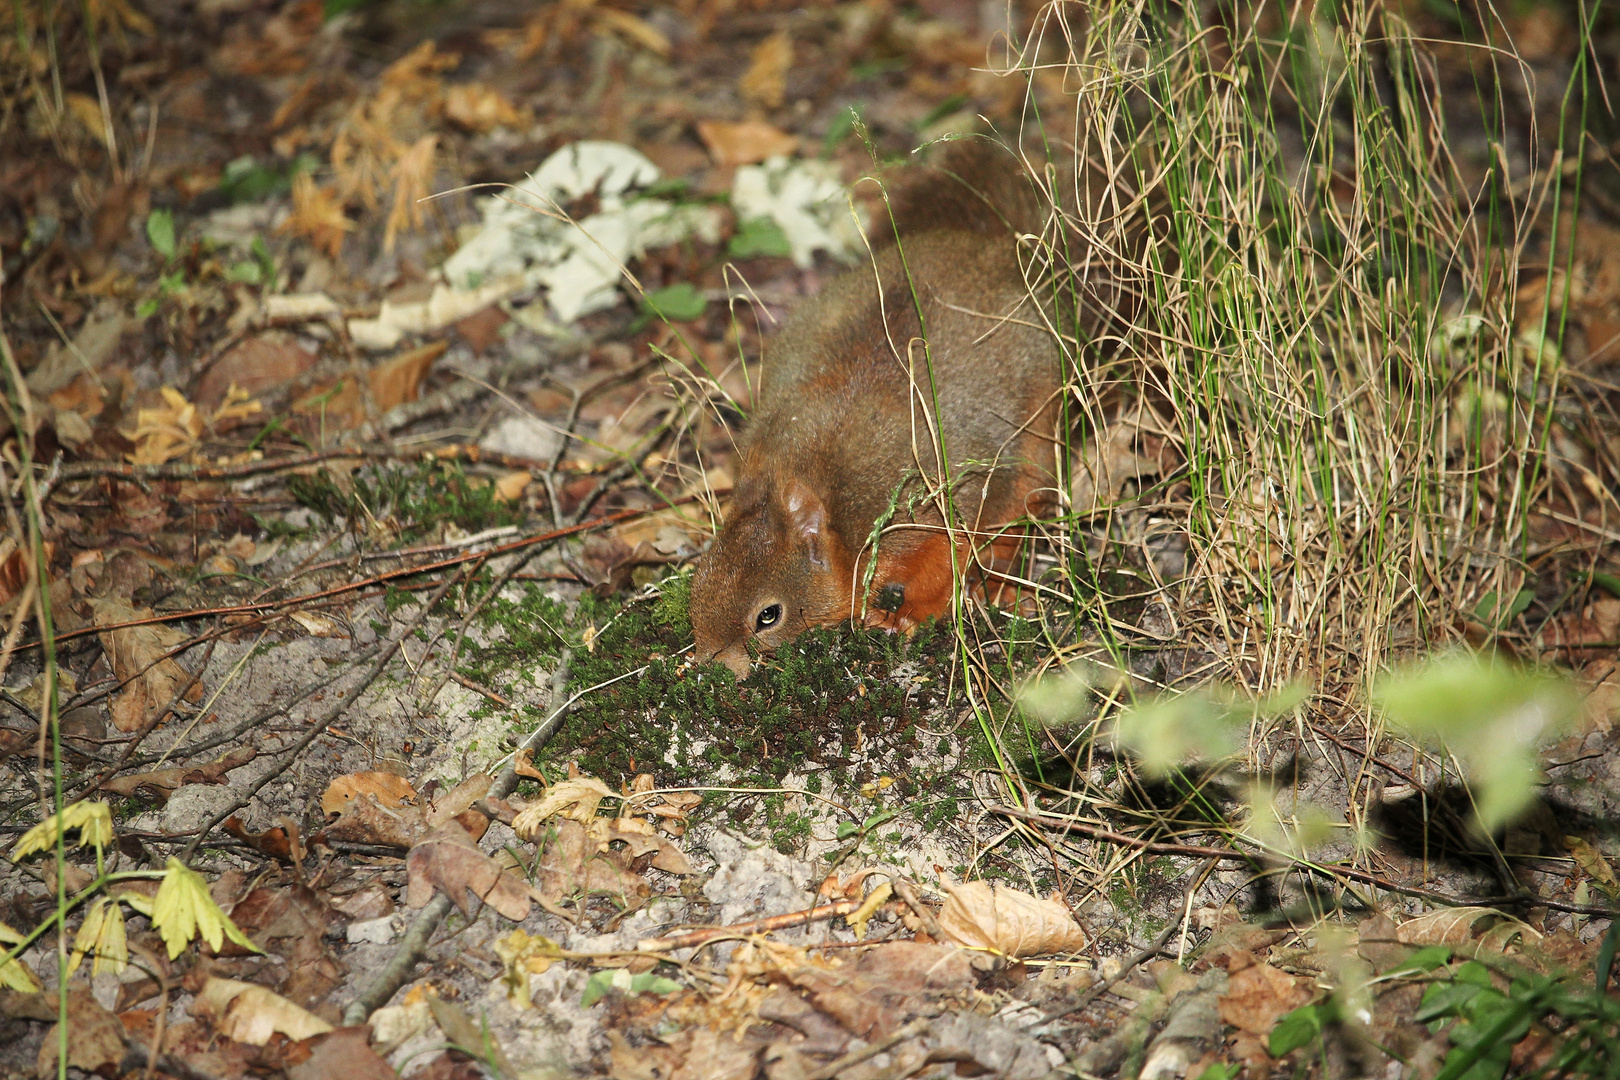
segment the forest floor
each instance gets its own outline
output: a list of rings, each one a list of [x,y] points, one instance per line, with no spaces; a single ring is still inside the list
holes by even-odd
[[[1620,78],[1620,18],[1565,3],[1145,10],[1061,3],[1037,10],[945,0],[788,5],[766,0],[444,0],[111,0],[74,7],[15,0],[15,32],[0,42],[0,332],[6,372],[0,681],[0,941],[0,1074],[207,1077],[1148,1077],[1613,1075],[1620,1003],[1609,991],[1620,854],[1620,177],[1606,79]],[[818,629],[735,679],[690,659],[689,570],[723,512],[762,349],[793,304],[865,254],[856,220],[882,211],[870,173],[943,136],[990,131],[1053,160],[1130,147],[1170,257],[1138,252],[1151,314],[1113,341],[1067,347],[1077,419],[1060,520],[1037,523],[1030,567],[1040,610],[961,609],[911,635]]]

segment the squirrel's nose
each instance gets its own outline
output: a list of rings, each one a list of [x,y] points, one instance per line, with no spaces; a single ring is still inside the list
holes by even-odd
[[[750,670],[751,664],[746,648],[739,644],[721,652],[714,657],[731,670],[738,682],[746,678]]]

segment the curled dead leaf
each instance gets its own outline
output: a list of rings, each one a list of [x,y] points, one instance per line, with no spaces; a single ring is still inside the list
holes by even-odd
[[[551,817],[558,816],[585,823],[594,817],[601,800],[607,797],[615,797],[615,793],[599,780],[587,776],[560,782],[552,786],[538,803],[526,808],[518,814],[513,823],[514,830],[524,839],[533,840],[538,836],[543,825]]]
[[[251,1045],[265,1046],[277,1032],[294,1041],[333,1031],[332,1025],[264,987],[236,980],[209,977],[195,1001],[198,1012],[212,1017],[216,1029],[228,1038]]]
[[[1086,945],[1086,935],[1066,906],[1054,900],[1045,900],[993,883],[980,881],[946,886],[948,897],[938,917],[939,926],[951,940],[968,947],[985,949],[1013,957],[1026,957],[1079,951]]]

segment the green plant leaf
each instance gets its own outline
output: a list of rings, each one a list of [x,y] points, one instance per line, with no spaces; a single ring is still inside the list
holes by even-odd
[[[1474,983],[1434,983],[1426,991],[1412,1018],[1417,1022],[1426,1023],[1432,1020],[1461,1015],[1462,1008],[1483,989]]]
[[[777,222],[769,218],[755,218],[743,223],[728,243],[728,253],[730,257],[739,259],[760,256],[786,257],[791,255],[791,247],[785,233]]]
[[[1448,946],[1440,945],[1432,945],[1418,949],[1406,961],[1406,966],[1422,971],[1428,971],[1448,962],[1453,952]]]
[[[177,249],[175,225],[172,212],[166,209],[158,209],[150,212],[146,222],[146,234],[154,250],[167,261],[172,261],[176,257]]]
[[[633,994],[647,992],[663,995],[672,993],[680,989],[679,983],[664,976],[660,976],[653,972],[646,972],[632,977],[630,990]]]
[[[707,306],[707,299],[689,282],[680,282],[646,294],[644,298],[644,305],[653,315],[672,321],[681,322],[695,320],[703,314]]]
[[[1323,1026],[1321,1008],[1316,1005],[1307,1005],[1292,1011],[1279,1019],[1269,1037],[1269,1052],[1273,1058],[1278,1058],[1312,1043],[1320,1036]]]
[[[1595,967],[1596,990],[1600,994],[1607,993],[1617,950],[1620,946],[1620,920],[1616,920],[1611,923],[1602,940],[1597,956]]]
[[[1540,773],[1536,757],[1539,743],[1563,730],[1574,715],[1579,700],[1566,682],[1497,660],[1457,653],[1401,670],[1380,681],[1373,696],[1395,728],[1418,741],[1442,744],[1463,758],[1474,788],[1480,825],[1489,832],[1513,818],[1533,796]]]
[[[614,978],[624,969],[603,969],[595,972],[589,977],[581,999],[581,1008],[587,1008],[594,1004],[607,994],[614,986]]]
[[[243,260],[232,264],[227,270],[226,279],[233,282],[257,285],[263,283],[264,278],[262,265],[255,261]]]
[[[1236,709],[1208,694],[1194,692],[1156,697],[1123,713],[1117,722],[1116,739],[1129,750],[1151,776],[1162,776],[1189,760],[1212,761],[1227,757],[1240,747],[1252,713],[1247,710]]]

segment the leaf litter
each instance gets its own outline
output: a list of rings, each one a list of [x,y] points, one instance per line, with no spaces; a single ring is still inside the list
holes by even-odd
[[[549,4],[517,26],[424,25],[387,3],[329,21],[307,0],[176,27],[123,2],[63,17],[61,47],[45,50],[48,8],[24,3],[3,60],[31,90],[5,105],[7,195],[0,221],[5,329],[36,408],[30,451],[50,492],[37,555],[13,509],[1,572],[10,623],[12,815],[55,845],[33,738],[46,686],[106,718],[75,746],[94,790],[118,801],[117,828],[66,814],[81,839],[65,879],[87,886],[104,860],[167,875],[110,887],[73,916],[69,1064],[105,1074],[348,1076],[598,1073],[621,1075],[1231,1075],[1330,1060],[1372,1072],[1369,1044],[1430,1064],[1454,1050],[1512,980],[1590,978],[1615,886],[1602,802],[1510,830],[1502,868],[1463,812],[1434,846],[1359,863],[1357,800],[1376,786],[1383,810],[1442,793],[1450,762],[1418,736],[1395,745],[1316,713],[1259,716],[1228,741],[1172,725],[1137,762],[1163,784],[1196,783],[1179,804],[1147,782],[1092,802],[1093,818],[1039,817],[1042,864],[1005,856],[1004,789],[951,787],[925,831],[899,813],[945,789],[880,760],[886,722],[915,705],[930,739],[974,726],[953,707],[967,676],[922,654],[837,653],[850,701],[902,687],[889,710],[828,735],[837,696],[800,671],[774,701],[689,698],[736,722],[694,745],[641,740],[595,775],[582,764],[602,729],[537,754],[513,744],[579,692],[621,702],[621,724],[689,725],[633,691],[704,682],[658,635],[679,624],[676,564],[694,554],[730,484],[728,420],[747,402],[768,328],[840,260],[860,251],[862,139],[902,154],[964,112],[1011,119],[1026,93],[1065,102],[1062,72],[998,82],[985,65],[983,13],[864,4],[811,15],[770,6]],[[1574,670],[1585,690],[1571,734],[1544,736],[1547,775],[1599,782],[1616,705],[1613,381],[1619,288],[1613,231],[1584,209],[1566,268],[1513,281],[1512,360],[1559,369],[1574,408],[1556,424],[1521,566],[1475,550],[1496,577],[1455,604],[1460,639]],[[1277,521],[1274,478],[1214,493],[1216,545],[1202,549],[1173,529],[1192,452],[1166,392],[1130,399],[1106,388],[1067,493],[1077,509],[1107,515],[1148,558],[1099,570],[1098,589],[1122,594],[1107,623],[1162,643],[1219,624],[1241,667],[1251,606],[1158,599],[1189,564],[1226,582],[1284,573],[1322,524]],[[0,966],[1,1012],[26,1028],[5,1068],[54,1072],[55,970],[40,943]],[[552,531],[600,511],[608,539],[516,566],[480,547],[494,526],[457,474]],[[1505,400],[1459,376],[1441,442],[1500,458],[1515,436]],[[467,579],[455,607],[415,624],[419,561],[512,571],[493,601]],[[343,1015],[440,901],[457,911],[360,1028]],[[1556,11],[1510,16],[1511,37],[1532,64],[1568,58]],[[65,647],[54,684],[22,635],[42,579]],[[715,752],[746,743],[767,761],[791,743],[793,724],[818,734],[773,787]],[[38,858],[9,868],[6,893],[18,915],[47,909],[55,869]],[[1474,780],[1536,705],[1467,740],[1441,733]],[[1432,345],[1461,370],[1498,330],[1466,313]],[[1154,648],[1137,690],[1219,661],[1220,650]],[[1269,815],[1227,849],[1207,864],[1216,817],[1240,802]],[[1017,630],[1001,627],[975,686],[1016,679]],[[555,683],[560,644],[630,684]],[[396,641],[401,662],[383,682],[347,681],[350,660]],[[520,584],[538,598],[521,625],[476,622]],[[413,459],[433,444],[426,492],[366,464]],[[530,412],[550,435],[489,441],[490,419]],[[1545,1033],[1526,1033],[1497,1074],[1551,1060]],[[649,648],[631,654],[615,625],[647,613]],[[1194,772],[1200,762],[1248,747],[1249,770]],[[473,665],[528,633],[530,651],[499,669]],[[1358,676],[1343,656],[1310,673],[1341,689]],[[358,25],[386,43],[388,62],[358,61]],[[1311,799],[1348,809],[1320,839]],[[790,731],[758,722],[791,699]],[[1529,766],[1512,778],[1517,799],[1541,783]],[[214,100],[233,101],[232,132],[215,122]],[[509,754],[524,788],[497,785]],[[1455,680],[1417,687],[1457,701]],[[1562,907],[1526,907],[1526,888]]]

